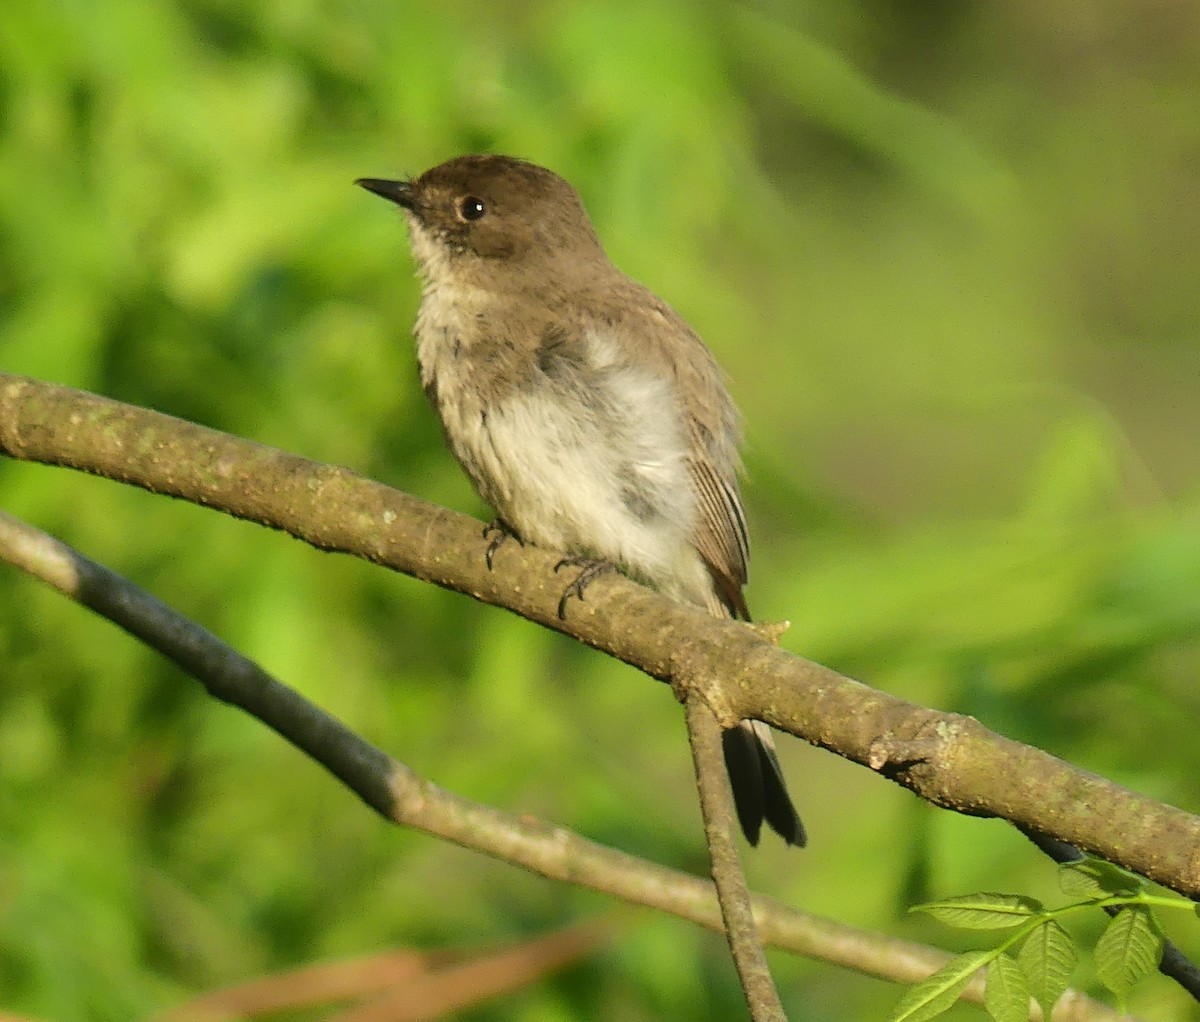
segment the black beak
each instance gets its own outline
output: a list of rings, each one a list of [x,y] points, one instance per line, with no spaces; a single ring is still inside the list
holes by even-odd
[[[414,196],[412,182],[403,180],[390,180],[370,178],[360,178],[354,182],[369,191],[407,209],[414,209]]]

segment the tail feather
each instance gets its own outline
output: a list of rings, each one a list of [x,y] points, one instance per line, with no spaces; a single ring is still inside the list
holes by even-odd
[[[763,722],[747,720],[723,733],[723,750],[740,824],[747,840],[753,846],[757,846],[764,820],[790,845],[804,847],[807,841],[806,832],[788,793],[769,727]],[[704,561],[712,581],[699,601],[715,616],[750,621],[750,615],[742,591],[746,572],[735,573],[719,570],[709,560]]]
[[[806,833],[787,791],[770,732],[766,725],[757,721],[743,721],[736,727],[724,732],[723,748],[740,824],[749,843],[757,846],[764,819],[788,844],[803,847],[806,843]]]

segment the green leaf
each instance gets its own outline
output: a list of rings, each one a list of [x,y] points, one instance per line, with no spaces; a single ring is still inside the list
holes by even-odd
[[[1006,954],[1001,954],[990,963],[987,969],[984,1004],[987,1011],[996,1022],[1028,1022],[1030,999],[1028,982],[1021,968],[1013,958]]]
[[[1045,1017],[1050,1018],[1053,1007],[1065,989],[1078,958],[1071,936],[1055,921],[1049,919],[1030,933],[1023,942],[1018,955],[1017,961],[1027,981],[1029,990],[1041,1006]]]
[[[972,929],[1003,929],[1018,925],[1043,911],[1043,906],[1037,900],[1022,896],[981,892],[914,906],[912,910],[926,912],[941,922],[961,928]]]
[[[1097,943],[1094,953],[1097,976],[1104,985],[1110,989],[1122,1004],[1134,984],[1156,969],[1161,959],[1163,940],[1156,921],[1147,906],[1130,906],[1120,910],[1107,927]]]
[[[1059,887],[1071,897],[1094,898],[1117,894],[1135,894],[1145,886],[1141,878],[1104,860],[1090,857],[1084,859],[1060,865],[1058,875]]]
[[[985,965],[996,952],[984,950],[965,953],[954,958],[930,977],[908,991],[894,1011],[888,1022],[924,1022],[942,1013],[954,1004],[977,970]]]

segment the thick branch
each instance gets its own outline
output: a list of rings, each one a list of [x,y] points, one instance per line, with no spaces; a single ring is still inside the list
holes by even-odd
[[[975,815],[1002,817],[1106,858],[1188,896],[1200,896],[1200,818],[1135,793],[1037,750],[994,734],[971,718],[936,712],[887,695],[775,647],[754,629],[673,603],[616,575],[600,579],[588,590],[586,602],[573,601],[567,623],[556,617],[561,583],[553,574],[554,552],[509,545],[498,553],[495,573],[486,567],[478,523],[335,467],[323,465],[147,410],[20,377],[0,374],[0,451],[16,458],[68,466],[210,506],[290,533],[320,548],[351,553],[499,606],[576,637],[663,680],[671,678],[674,660],[684,648],[695,677],[720,679],[720,689],[704,697],[728,725],[740,717],[755,717],[884,774],[936,805]]]

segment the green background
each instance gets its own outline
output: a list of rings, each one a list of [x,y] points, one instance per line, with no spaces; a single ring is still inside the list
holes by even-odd
[[[7,0],[0,7],[0,367],[142,404],[365,473],[433,501],[487,516],[449,456],[417,383],[409,333],[419,293],[400,216],[351,184],[355,176],[412,174],[463,151],[511,152],[555,168],[578,187],[615,262],[675,304],[720,357],[745,416],[755,615],[793,621],[785,646],[915,702],[977,715],[989,726],[1186,809],[1199,805],[1200,642],[1200,17],[1188,5],[859,3],[451,3]],[[517,941],[610,909],[609,901],[383,824],[312,764],[107,624],[11,570],[0,571],[0,1007],[58,1020],[128,1020],[270,970],[406,944],[432,949]],[[666,687],[505,613],[223,516],[61,469],[0,463],[0,504],[148,587],[440,785],[699,873],[705,866],[681,716]],[[1003,824],[940,813],[871,773],[782,737],[781,754],[813,841],[802,854],[769,841],[747,860],[753,884],[817,914],[959,949],[962,936],[904,913],[912,901],[987,888],[1054,898],[1053,869]],[[575,968],[463,1018],[532,1020],[741,1018],[731,967],[720,938],[648,912],[632,912],[602,951]],[[901,994],[891,985],[781,955],[772,958],[792,1020],[880,1019]],[[1150,979],[1130,1006],[1153,1021],[1200,1018],[1167,982]],[[1200,949],[1188,917],[1167,924],[1185,948]]]

